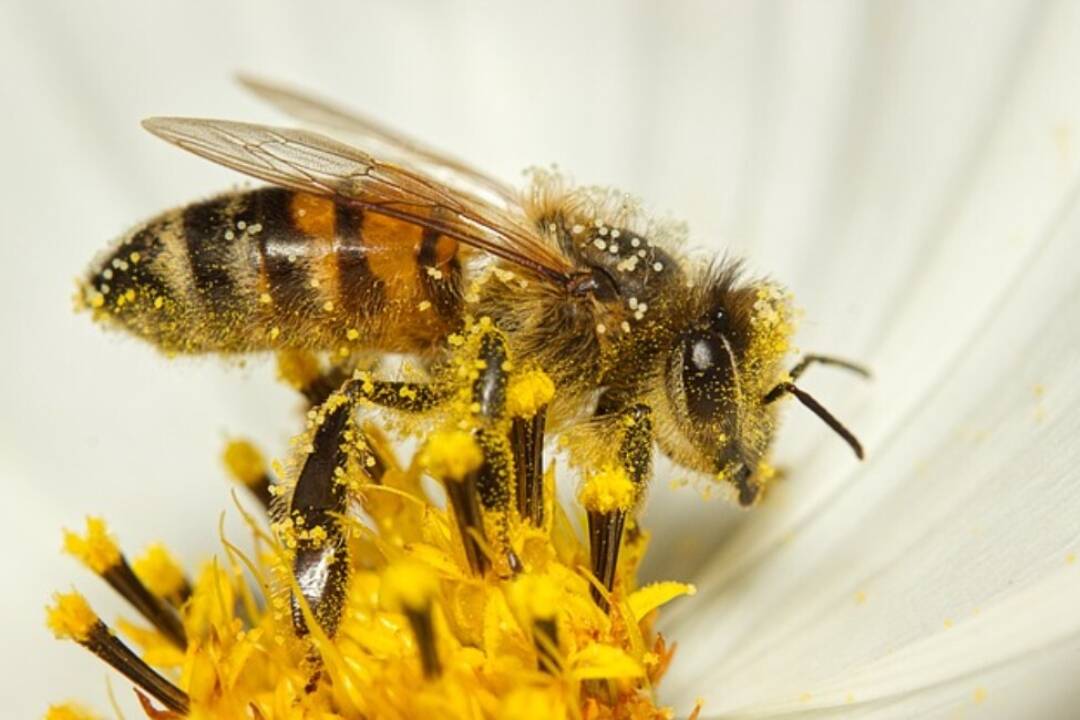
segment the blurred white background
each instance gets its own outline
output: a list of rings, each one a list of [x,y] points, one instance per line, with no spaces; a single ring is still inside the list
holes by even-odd
[[[692,241],[703,252],[730,251],[791,287],[806,313],[802,346],[867,360],[879,374],[870,390],[824,372],[807,383],[836,413],[861,430],[873,452],[959,356],[1056,220],[1077,179],[1075,124],[1080,110],[1078,6],[1072,3],[970,2],[531,2],[142,2],[9,2],[0,7],[2,114],[0,342],[4,348],[0,416],[4,590],[0,594],[6,648],[0,659],[4,717],[32,717],[52,702],[72,696],[104,710],[103,668],[75,646],[54,641],[44,628],[42,608],[52,590],[77,585],[109,619],[119,608],[100,582],[58,552],[61,526],[78,527],[87,512],[105,515],[131,553],[160,538],[191,563],[218,549],[218,513],[239,534],[217,454],[227,433],[253,435],[278,450],[297,427],[292,396],[271,383],[272,368],[261,359],[239,367],[208,359],[167,361],[136,341],[101,330],[71,311],[72,279],[116,236],[143,217],[233,186],[236,175],[171,148],[141,130],[138,120],[154,114],[199,115],[275,123],[289,122],[242,92],[231,79],[237,70],[278,79],[355,107],[511,181],[528,165],[556,163],[582,182],[614,185],[638,194],[654,209],[689,221]],[[726,529],[748,519],[687,489],[671,491],[662,468],[649,510],[656,537],[650,574],[689,580],[708,562]],[[793,475],[791,485],[820,487],[819,502],[855,471],[843,445],[796,411],[785,425],[778,458],[793,468],[817,457],[828,478]],[[684,712],[700,689],[675,697]]]

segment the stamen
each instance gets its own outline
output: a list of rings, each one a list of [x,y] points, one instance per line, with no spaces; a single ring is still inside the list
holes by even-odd
[[[542,527],[544,522],[543,469],[543,445],[547,407],[555,391],[554,384],[546,374],[538,370],[525,373],[514,379],[508,390],[507,409],[512,418],[510,440],[514,457],[517,509],[521,518],[537,527]]]
[[[164,545],[157,543],[148,547],[142,556],[136,558],[132,565],[136,575],[153,594],[164,599],[176,608],[181,607],[191,595],[192,587],[189,579]]]
[[[531,576],[520,581],[514,588],[522,597],[531,620],[533,643],[537,653],[537,667],[544,672],[555,675],[561,672],[563,664],[559,646],[559,637],[557,623],[559,600],[558,587],[549,576]]]
[[[318,358],[312,353],[304,351],[282,351],[277,354],[277,367],[279,378],[305,397],[311,405],[320,405],[336,387],[329,387],[323,375]]]
[[[87,517],[87,535],[81,536],[65,530],[65,550],[85,564],[90,569],[104,579],[111,587],[134,607],[160,632],[180,649],[186,649],[187,641],[182,622],[172,607],[164,603],[162,599],[150,591],[137,576],[109,534],[104,521],[99,518]]]
[[[54,604],[47,609],[47,621],[56,636],[61,639],[71,639],[85,647],[152,696],[172,711],[186,715],[189,709],[189,698],[185,693],[151,668],[116,637],[104,622],[96,615],[82,596],[78,593],[58,594],[54,594]]]
[[[594,576],[602,586],[610,592],[613,588],[621,542],[627,514],[634,506],[637,494],[635,486],[621,467],[609,466],[587,480],[578,497],[587,512],[590,547],[591,568]],[[608,602],[595,586],[591,592],[594,601],[605,611],[609,609]]]
[[[387,608],[404,614],[413,631],[419,652],[423,674],[429,680],[441,676],[442,666],[439,658],[434,625],[433,601],[438,591],[438,582],[430,571],[422,565],[405,562],[392,565],[386,569],[381,586],[381,597]]]
[[[478,473],[484,463],[484,454],[473,436],[466,432],[454,430],[434,434],[419,457],[420,463],[434,477],[443,483],[460,533],[466,559],[470,568],[475,575],[483,575],[489,566],[489,562],[482,546],[486,538],[480,507],[477,485]]]
[[[231,440],[226,446],[222,458],[226,468],[233,480],[247,488],[260,502],[264,508],[269,509],[274,496],[272,489],[273,482],[265,461],[262,455],[252,443],[242,439]]]

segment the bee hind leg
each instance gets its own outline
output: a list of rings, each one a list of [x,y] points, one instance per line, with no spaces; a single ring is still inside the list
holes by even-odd
[[[345,402],[325,411],[311,441],[310,448],[288,503],[285,544],[294,547],[292,570],[295,584],[290,594],[290,603],[293,625],[298,637],[310,634],[304,606],[326,635],[332,637],[336,632],[344,603],[349,575],[348,545],[343,520],[348,504],[348,489],[342,479],[349,464],[351,449],[344,436],[354,427],[353,404]]]
[[[384,406],[407,411],[420,411],[434,405],[440,398],[430,385],[372,380],[365,376],[342,379],[344,372],[339,368],[332,367],[325,371],[306,373],[306,382],[295,385],[316,409],[316,426],[309,449],[288,502],[286,521],[287,543],[295,548],[292,564],[293,575],[296,585],[290,596],[294,629],[300,637],[309,633],[304,610],[304,603],[325,635],[332,637],[337,629],[345,599],[350,569],[346,531],[344,525],[349,503],[348,473],[356,468],[361,468],[366,480],[378,484],[391,460],[380,454],[377,444],[371,443],[356,419],[357,400],[363,398]],[[327,392],[335,381],[340,389]]]

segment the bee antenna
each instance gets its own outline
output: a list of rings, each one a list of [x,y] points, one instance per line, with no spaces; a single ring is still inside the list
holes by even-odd
[[[837,434],[846,441],[860,460],[864,459],[864,452],[861,444],[854,434],[849,430],[810,394],[790,382],[781,382],[764,397],[763,402],[769,404],[785,394],[790,394],[797,398],[803,405],[811,411]]]

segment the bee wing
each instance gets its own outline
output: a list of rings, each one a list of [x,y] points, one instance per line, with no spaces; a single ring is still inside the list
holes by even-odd
[[[144,120],[143,126],[152,133],[188,151],[254,177],[295,190],[331,196],[341,202],[425,227],[518,265],[544,277],[564,284],[572,267],[564,256],[544,241],[521,213],[494,205],[474,195],[449,187],[415,171],[378,160],[360,150],[313,132],[210,119],[161,117]]]
[[[305,123],[346,134],[348,139],[377,151],[388,159],[412,166],[444,179],[449,183],[471,191],[489,194],[510,206],[518,204],[518,196],[514,188],[473,168],[460,160],[429,147],[361,114],[337,106],[331,103],[282,86],[241,74],[238,79],[241,84],[255,95],[291,117]]]

